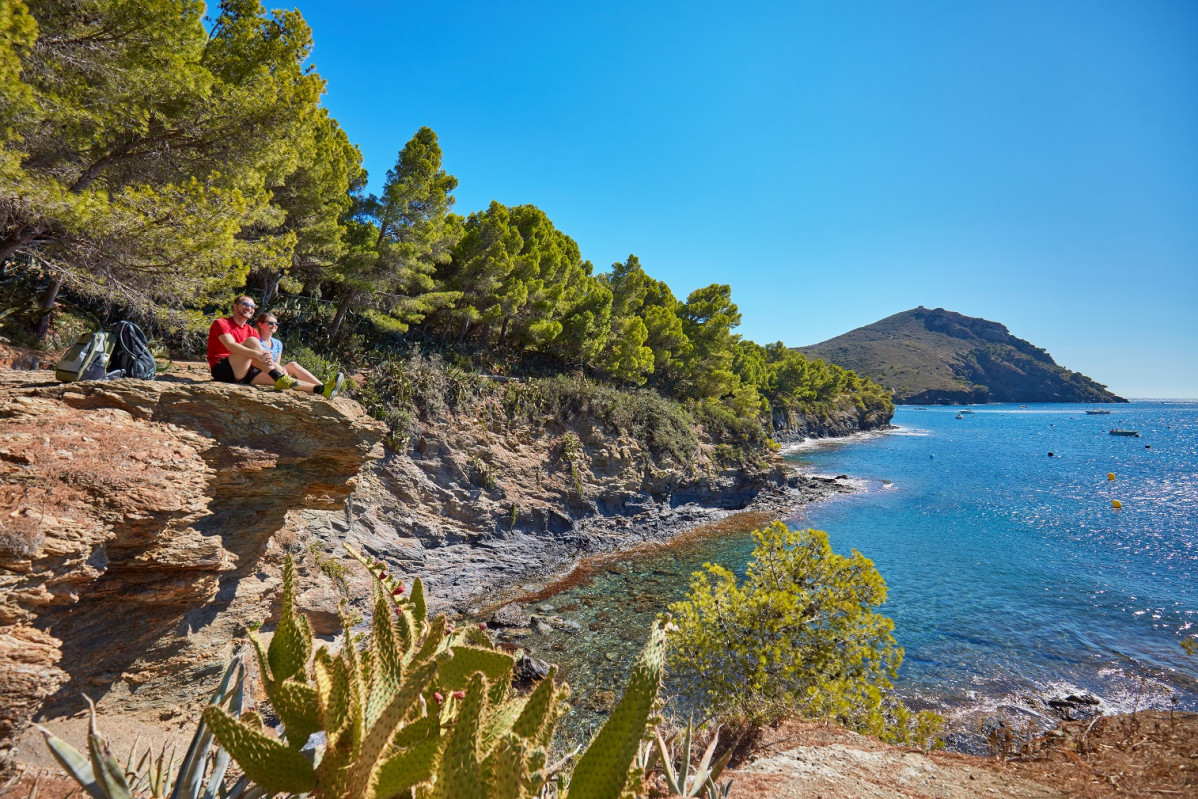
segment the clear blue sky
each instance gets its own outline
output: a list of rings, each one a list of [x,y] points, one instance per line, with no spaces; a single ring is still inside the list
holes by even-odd
[[[807,345],[920,304],[993,319],[1124,396],[1198,397],[1198,2],[827,2],[547,3],[298,1],[314,32],[313,64],[328,81],[327,106],[361,148],[375,188],[416,128],[427,124],[439,134],[447,169],[459,178],[456,211],[467,214],[494,201],[539,205],[601,271],[631,253],[681,297],[708,282],[729,283],[745,320],[738,332],[755,341]]]

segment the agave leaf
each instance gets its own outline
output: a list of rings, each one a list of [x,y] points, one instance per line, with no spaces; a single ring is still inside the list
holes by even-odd
[[[198,796],[212,742],[212,735],[206,723],[201,717],[176,777],[171,799],[193,799]],[[234,690],[240,692],[244,679],[244,668],[239,655],[235,655],[227,667],[208,704],[222,704],[236,680]]]
[[[48,747],[55,758],[74,779],[95,799],[109,799],[96,780],[88,758],[64,740],[57,737],[47,729],[37,724],[38,729],[43,733]]]
[[[88,741],[93,773],[107,799],[133,799],[131,790],[125,778],[124,771],[98,730],[94,702],[84,695],[90,707],[90,715]]]
[[[214,799],[219,795],[230,760],[230,754],[226,749],[218,747],[214,760],[211,774],[205,788],[203,799]],[[244,683],[245,671],[244,664],[240,664],[234,691],[229,706],[230,713],[236,717],[242,712],[244,703]]]
[[[668,745],[662,737],[660,730],[655,729],[654,734],[657,747],[661,754],[663,773],[671,794],[683,794],[682,790],[679,784],[678,776],[673,764],[673,751],[672,742]]]

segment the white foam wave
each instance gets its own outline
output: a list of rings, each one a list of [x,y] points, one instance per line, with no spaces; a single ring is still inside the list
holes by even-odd
[[[928,431],[921,431],[910,428],[898,426],[883,430],[864,431],[844,436],[829,438],[807,438],[797,441],[787,442],[781,446],[780,451],[783,455],[801,452],[833,448],[850,444],[873,440],[890,435],[928,435]]]

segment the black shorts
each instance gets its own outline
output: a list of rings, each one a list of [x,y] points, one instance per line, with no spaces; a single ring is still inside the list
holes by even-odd
[[[251,384],[255,377],[262,372],[260,369],[252,365],[249,367],[245,376],[239,380],[235,376],[230,363],[228,357],[224,357],[210,368],[213,379],[219,382],[247,384]]]

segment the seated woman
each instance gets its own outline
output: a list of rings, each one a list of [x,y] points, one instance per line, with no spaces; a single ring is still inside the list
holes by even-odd
[[[294,361],[282,364],[281,359],[283,343],[277,338],[273,338],[278,326],[277,318],[272,313],[264,312],[258,315],[255,320],[255,325],[261,345],[264,351],[271,355],[273,363],[278,365],[285,373],[297,379],[302,383],[321,384],[320,380],[307,370]],[[340,391],[344,378],[339,372],[334,383],[335,387],[334,391]]]

